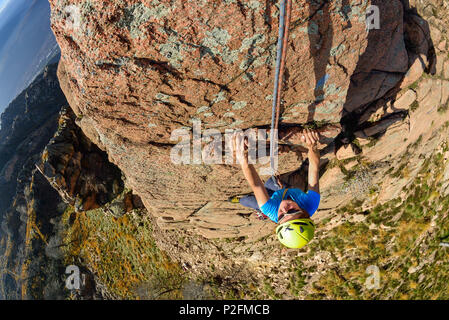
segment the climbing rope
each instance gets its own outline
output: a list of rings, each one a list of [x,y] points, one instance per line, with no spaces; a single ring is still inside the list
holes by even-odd
[[[278,139],[278,127],[280,111],[282,85],[284,74],[286,56],[288,44],[288,36],[290,23],[292,3],[291,0],[281,0],[279,20],[279,33],[277,47],[276,72],[275,73],[273,98],[272,115],[270,137],[270,166],[272,175],[274,175],[276,171],[275,166],[275,150],[276,142]]]

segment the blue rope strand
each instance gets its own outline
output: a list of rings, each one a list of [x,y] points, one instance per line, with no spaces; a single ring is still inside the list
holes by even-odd
[[[279,27],[279,33],[277,47],[277,51],[276,68],[274,86],[273,102],[272,111],[271,129],[270,138],[270,161],[271,175],[275,174],[275,165],[274,161],[275,151],[275,132],[274,132],[276,117],[276,111],[278,94],[278,90],[280,83],[281,79],[279,79],[280,75],[281,58],[282,58],[283,43],[285,24],[285,15],[286,11],[285,6],[285,0],[281,0],[280,6]],[[276,131],[276,141],[278,139]]]

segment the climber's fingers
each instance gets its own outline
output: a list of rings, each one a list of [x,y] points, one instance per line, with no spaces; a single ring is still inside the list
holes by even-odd
[[[318,133],[314,130],[310,130],[310,128],[308,133],[309,139],[311,144],[314,145],[318,142],[319,138]]]
[[[309,147],[312,147],[316,145],[319,140],[319,135],[317,131],[306,128],[305,128],[302,133],[302,139],[305,144]]]
[[[318,142],[320,138],[319,139],[319,135],[318,131],[314,130],[312,131],[312,135],[315,141]]]
[[[301,137],[303,142],[307,145],[309,144],[309,140],[308,129],[306,128],[304,129],[303,129],[302,133],[302,137]]]
[[[245,136],[243,132],[238,132],[236,135],[237,142],[238,148],[241,148],[241,150],[246,151],[248,150],[249,142],[248,137]]]

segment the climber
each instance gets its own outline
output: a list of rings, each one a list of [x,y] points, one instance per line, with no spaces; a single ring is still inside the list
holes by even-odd
[[[242,198],[237,197],[238,201],[232,201],[257,210],[279,225],[276,229],[276,233],[280,242],[284,245],[290,248],[300,248],[307,244],[312,238],[314,234],[315,226],[310,218],[318,208],[320,200],[319,187],[319,169],[320,155],[317,149],[317,143],[319,140],[319,136],[318,132],[308,129],[304,129],[301,133],[301,138],[308,148],[309,169],[308,170],[308,192],[304,193],[302,190],[295,188],[284,188],[281,182],[273,176],[264,185],[254,166],[248,163],[248,143],[242,132],[234,134],[235,147],[237,160],[240,164],[246,179],[251,187],[254,195],[247,196]]]

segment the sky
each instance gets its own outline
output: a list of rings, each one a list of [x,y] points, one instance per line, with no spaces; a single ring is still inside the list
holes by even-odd
[[[26,88],[47,63],[50,60],[60,52],[50,26],[50,8],[48,0],[0,0],[0,112],[1,114],[8,105],[22,90]]]
[[[14,2],[18,3],[21,1],[5,0],[0,0],[0,15],[5,11],[11,10],[12,9],[6,7],[11,7],[11,3],[15,3]],[[1,20],[0,22],[1,24]]]

